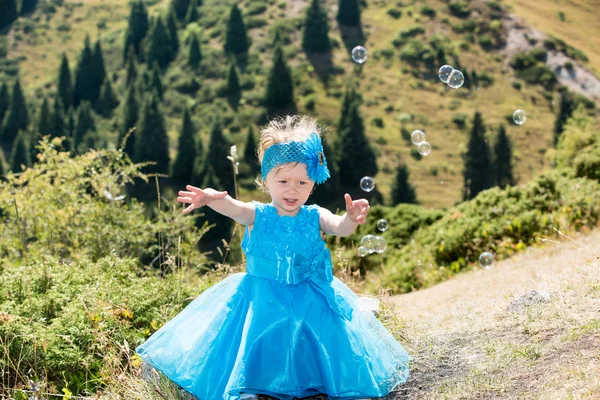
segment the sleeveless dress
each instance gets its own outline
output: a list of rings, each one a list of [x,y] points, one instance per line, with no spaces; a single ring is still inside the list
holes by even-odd
[[[273,205],[254,202],[256,209],[253,230],[246,229],[242,245],[247,261],[246,273],[236,273],[215,284],[202,293],[179,314],[167,323],[135,350],[143,359],[200,400],[237,400],[240,393],[263,394],[286,400],[324,394],[333,399],[373,398],[387,396],[396,385],[406,382],[409,375],[409,355],[371,312],[360,312],[357,295],[332,274],[331,257],[320,234],[318,205],[302,206],[297,216],[279,216]]]

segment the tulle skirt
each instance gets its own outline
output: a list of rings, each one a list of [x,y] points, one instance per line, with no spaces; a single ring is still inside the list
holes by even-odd
[[[334,399],[370,398],[387,396],[396,385],[406,382],[409,374],[409,355],[371,312],[361,312],[356,294],[335,277],[330,284],[338,296],[342,296],[353,307],[352,318],[348,320],[333,312],[323,295],[306,281],[295,285],[287,285],[277,281],[244,273],[237,273],[210,287],[181,312],[135,350],[139,355],[171,380],[201,400],[219,399],[236,400],[240,393],[264,394],[285,400],[325,394]]]

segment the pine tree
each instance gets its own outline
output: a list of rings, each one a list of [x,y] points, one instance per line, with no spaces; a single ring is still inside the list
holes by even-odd
[[[92,68],[89,72],[89,78],[92,82],[91,87],[93,91],[92,98],[93,102],[97,102],[100,96],[102,87],[107,77],[105,65],[102,48],[99,40],[95,43],[94,50],[92,56]]]
[[[177,18],[174,9],[170,7],[166,19],[167,24],[167,28],[169,32],[171,52],[171,60],[175,59],[179,51],[180,46],[179,43],[177,23]]]
[[[142,0],[138,0],[131,3],[130,16],[129,14],[128,26],[125,37],[123,60],[127,60],[128,54],[131,48],[138,57],[142,55],[142,42],[146,35],[148,30],[149,24],[147,11]]]
[[[156,92],[160,100],[162,100],[163,99],[164,89],[162,82],[161,73],[160,69],[157,63],[155,63],[153,67],[150,84],[150,89],[155,92]]]
[[[101,115],[105,117],[109,117],[114,109],[114,108],[118,106],[119,102],[113,90],[109,80],[107,79],[104,83],[98,103],[97,107],[98,111]]]
[[[2,126],[2,122],[7,111],[8,111],[10,103],[10,99],[8,87],[5,81],[0,86],[0,129]],[[0,132],[0,137],[1,135],[1,130]]]
[[[231,9],[227,25],[226,36],[226,40],[224,49],[227,54],[246,55],[250,44],[250,40],[247,34],[246,28],[240,11],[236,4],[234,4]]]
[[[417,203],[416,194],[414,187],[410,184],[409,179],[409,170],[405,163],[401,163],[396,170],[395,181],[392,188],[391,196],[392,206],[401,203],[408,203],[415,204]]]
[[[94,71],[93,61],[94,59],[90,43],[89,37],[86,37],[84,44],[84,48],[81,52],[75,74],[73,93],[73,105],[76,109],[82,101],[95,101],[94,96],[95,92],[94,85],[94,80],[90,78],[91,71]]]
[[[343,187],[357,187],[362,177],[367,176],[373,176],[377,174],[378,170],[375,154],[365,134],[364,123],[359,108],[361,102],[356,99],[350,103],[344,129],[340,133],[338,142],[339,154],[338,166],[340,173],[340,181]]]
[[[295,110],[293,81],[291,72],[285,60],[281,46],[276,46],[274,50],[273,60],[273,64],[269,72],[265,98],[265,103],[269,115],[282,114]]]
[[[67,136],[65,121],[64,108],[61,101],[60,97],[57,97],[54,102],[54,104],[51,119],[51,128],[50,133],[52,137],[56,137]]]
[[[188,10],[186,14],[185,20],[187,24],[198,21],[199,17],[198,8],[198,4],[197,0],[192,0],[189,5]]]
[[[139,110],[135,86],[129,86],[123,109],[121,120],[121,126],[118,139],[117,148],[121,147],[124,137],[132,128],[136,127],[139,114]],[[131,159],[135,161],[135,140],[138,135],[138,131],[133,131],[129,136],[123,150]]]
[[[179,20],[183,20],[189,8],[190,4],[190,0],[172,0],[171,5],[175,11],[176,15]]]
[[[250,126],[247,134],[243,157],[245,163],[248,167],[247,171],[249,177],[256,178],[260,172],[260,165],[258,162],[255,136],[254,129]]]
[[[67,56],[64,52],[63,54],[59,71],[58,81],[57,88],[57,94],[61,99],[63,106],[66,111],[72,104],[72,81],[70,69]]]
[[[51,131],[50,109],[47,98],[44,97],[38,116],[37,129],[34,133],[36,136],[37,134],[44,135],[50,135]]]
[[[214,187],[214,189],[228,191],[230,195],[234,196],[235,190],[233,183],[233,167],[231,161],[226,157],[230,155],[230,150],[231,142],[223,135],[221,122],[217,119],[213,124],[211,129],[209,145],[204,162],[202,176],[206,177],[208,175],[207,171],[211,167],[214,169],[216,177],[221,183],[221,187]]]
[[[339,0],[338,5],[338,11],[336,19],[340,25],[351,26],[361,26],[361,17],[359,0]]]
[[[235,63],[231,62],[228,73],[227,84],[227,96],[230,104],[232,108],[237,109],[241,95],[241,88],[237,71]]]
[[[17,8],[17,4],[16,0],[0,0],[0,10],[3,10],[0,14],[0,31],[4,30],[5,28],[11,26],[12,22],[16,20],[18,16]]]
[[[74,136],[76,128],[75,115],[75,110],[70,106],[66,114],[65,132],[66,139],[63,143],[64,150],[69,152],[73,152],[73,146]]]
[[[23,15],[29,14],[33,12],[37,6],[38,1],[36,0],[22,0],[20,14]]]
[[[302,47],[307,52],[325,53],[331,51],[331,43],[328,34],[329,29],[328,24],[328,20],[326,12],[322,9],[319,0],[312,0],[305,17],[305,24],[303,32]]]
[[[87,151],[84,141],[85,136],[90,132],[96,132],[96,126],[92,114],[90,102],[84,101],[80,105],[77,112],[77,123],[73,137],[72,152],[81,154]]]
[[[512,167],[512,146],[510,140],[507,135],[504,125],[500,125],[498,129],[496,140],[494,147],[494,162],[495,184],[501,187],[504,187],[508,185],[514,185],[514,181]]]
[[[137,64],[135,55],[133,49],[130,49],[129,54],[127,59],[126,74],[126,86],[129,86],[136,81],[137,75]]]
[[[330,173],[330,177],[323,185],[317,185],[313,193],[310,198],[311,202],[319,205],[334,208],[332,209],[345,207],[343,197],[340,196],[339,171],[337,164],[336,156],[330,144],[331,137],[324,136],[322,139],[323,146],[323,150],[325,154],[328,168]]]
[[[346,122],[349,114],[350,106],[353,102],[357,100],[356,97],[356,92],[351,86],[347,86],[345,91],[339,120],[337,125],[338,139],[341,135],[341,132],[343,132],[347,125]]]
[[[29,139],[26,131],[19,130],[12,145],[12,149],[10,161],[10,170],[15,173],[24,171],[26,167],[32,166],[31,160]]]
[[[136,139],[135,158],[139,162],[150,161],[157,163],[144,167],[144,172],[149,173],[157,173],[168,174],[169,170],[169,142],[163,114],[159,106],[159,100],[157,94],[153,93],[147,97],[142,107],[139,125],[139,134]]]
[[[188,60],[188,64],[192,69],[197,69],[202,59],[202,53],[201,53],[199,41],[196,34],[193,34],[189,45]]]
[[[153,65],[156,61],[160,67],[164,68],[168,65],[172,58],[171,45],[171,39],[168,31],[165,27],[162,18],[158,17],[152,27],[146,53],[146,60],[148,65]]]
[[[180,132],[178,144],[178,152],[172,168],[171,179],[174,184],[181,185],[191,184],[197,157],[201,157],[202,143],[196,144],[195,139],[197,132],[191,117],[190,110],[186,107],[184,110],[182,127]],[[200,149],[200,155],[198,152]]]
[[[485,140],[485,127],[481,113],[476,112],[471,130],[465,158],[464,170],[463,174],[464,180],[464,200],[469,200],[473,198],[480,192],[491,187],[493,183],[493,176],[491,173],[491,159],[489,147]]]
[[[557,146],[560,136],[564,130],[564,126],[569,118],[570,118],[574,110],[574,102],[573,97],[568,91],[563,89],[560,94],[559,110],[555,120],[553,142],[555,147]]]
[[[19,78],[14,83],[10,105],[5,118],[0,137],[1,141],[5,143],[12,143],[15,139],[20,129],[26,132],[29,124],[29,115]]]
[[[233,220],[213,210],[209,207],[204,207],[202,210],[203,215],[197,220],[196,225],[201,228],[207,222],[214,226],[202,236],[201,248],[206,251],[218,246],[222,246],[223,241],[229,242],[231,238],[231,234],[233,226]],[[213,188],[218,189],[224,187],[225,183],[221,181],[217,175],[217,168],[209,164],[204,172],[202,184],[192,183],[205,188]],[[224,182],[229,182],[234,179],[229,178]],[[229,192],[229,195],[233,195],[233,192]]]
[[[0,183],[7,174],[8,170],[8,166],[6,164],[6,160],[4,154],[4,153],[0,147]]]

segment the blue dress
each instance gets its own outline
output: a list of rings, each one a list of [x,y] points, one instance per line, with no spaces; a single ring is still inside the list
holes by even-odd
[[[256,211],[253,229],[246,230],[242,245],[247,261],[246,273],[236,273],[209,288],[135,350],[143,359],[200,400],[237,400],[240,393],[264,394],[286,400],[324,394],[331,399],[346,399],[382,397],[390,393],[394,387],[407,381],[409,373],[409,355],[372,313],[360,312],[357,295],[332,274],[331,257],[320,234],[318,206],[302,206],[297,216],[279,216],[273,205],[254,202]]]

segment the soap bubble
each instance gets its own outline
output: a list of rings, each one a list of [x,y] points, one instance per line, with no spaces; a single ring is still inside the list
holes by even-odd
[[[421,155],[426,156],[430,154],[432,148],[429,142],[424,141],[418,144],[418,151]]]
[[[413,144],[417,145],[422,142],[425,141],[425,133],[421,130],[414,130],[411,135],[411,140]]]
[[[451,73],[448,79],[448,80],[447,84],[452,88],[456,89],[461,87],[464,83],[464,76],[461,71],[454,69]]]
[[[365,257],[369,252],[364,246],[359,246],[357,250],[358,255],[361,257]]]
[[[490,269],[493,265],[495,261],[494,255],[492,253],[488,252],[483,252],[479,257],[479,263],[482,268],[486,269]]]
[[[385,251],[386,247],[386,242],[384,238],[380,236],[375,236],[374,239],[374,251],[378,253],[382,253]]]
[[[353,61],[360,64],[364,63],[367,59],[367,50],[362,46],[357,46],[353,48],[351,53]]]
[[[521,125],[525,123],[527,119],[525,111],[518,109],[513,114],[513,120],[517,125]]]
[[[377,227],[379,230],[383,232],[387,230],[388,228],[388,222],[384,219],[380,219],[377,223]]]
[[[451,74],[454,69],[452,66],[448,65],[444,65],[439,69],[438,74],[439,78],[442,82],[447,83],[449,78]]]
[[[376,236],[368,234],[370,235],[365,235],[361,240],[361,246],[365,247],[368,252],[371,253],[374,251],[375,241],[375,237]]]
[[[360,180],[360,186],[363,191],[369,192],[373,190],[375,186],[375,182],[374,182],[373,178],[366,176]]]

